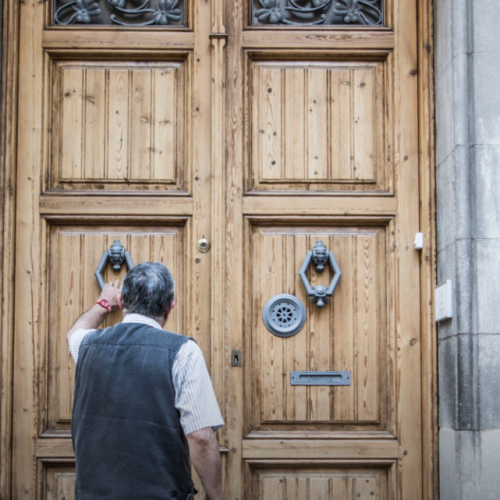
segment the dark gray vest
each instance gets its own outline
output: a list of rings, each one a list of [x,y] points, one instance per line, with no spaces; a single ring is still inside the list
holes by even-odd
[[[188,499],[193,490],[187,442],[180,425],[179,414],[174,405],[175,395],[172,380],[172,367],[176,354],[189,338],[141,324],[129,323],[91,333],[84,338],[80,348],[77,366],[72,423],[72,436],[76,459],[75,500],[157,500]]]

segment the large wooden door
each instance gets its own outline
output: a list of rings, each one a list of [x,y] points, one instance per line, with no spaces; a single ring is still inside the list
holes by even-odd
[[[422,409],[433,398],[423,393],[422,339],[431,332],[421,328],[421,256],[413,247],[414,234],[421,229],[421,206],[432,203],[426,192],[419,193],[419,104],[417,58],[417,0],[177,0],[123,1],[24,0],[20,5],[14,342],[13,355],[12,499],[73,499],[74,457],[69,435],[75,367],[66,348],[65,335],[73,320],[93,303],[99,291],[94,272],[104,252],[118,238],[135,261],[163,261],[172,271],[177,284],[177,306],[167,328],[195,337],[203,349],[227,425],[220,434],[225,498],[232,500],[414,500],[431,497],[424,491],[425,449],[432,437],[424,433]],[[297,272],[318,239],[332,251],[343,275],[324,308],[318,308],[306,294]],[[295,295],[306,307],[305,325],[295,336],[273,336],[263,323],[263,309],[269,299],[283,293]],[[343,386],[291,385],[291,371],[348,371],[351,383]],[[312,286],[328,285],[334,274],[328,266],[327,272],[306,271]],[[124,277],[125,267],[117,274],[107,265],[104,278]],[[208,253],[196,247],[201,237],[210,240]],[[106,323],[120,319],[116,312]]]
[[[225,268],[225,329],[229,343],[227,350],[242,349],[242,368],[233,368],[226,380],[226,411],[230,469],[241,471],[227,480],[228,497],[269,500],[329,500],[386,499],[415,500],[423,498],[422,388],[420,301],[420,256],[412,244],[419,227],[419,135],[417,34],[417,4],[414,0],[311,2],[285,0],[230,1],[227,10],[227,74],[225,202],[226,253]],[[307,296],[298,274],[307,254],[319,239],[333,252],[342,274],[331,300],[321,309]],[[306,325],[293,336],[281,338],[269,332],[261,318],[267,301],[277,294],[294,294],[306,306]],[[349,371],[349,386],[292,385],[291,371]],[[311,285],[329,285],[333,271],[317,273],[314,267],[307,272]]]
[[[167,264],[176,281],[177,303],[168,328],[197,338],[208,364],[212,366],[211,311],[211,254],[197,251],[197,240],[211,237],[211,134],[212,114],[211,91],[211,5],[205,2],[152,0],[146,6],[130,1],[116,3],[56,0],[48,2],[28,1],[20,6],[19,116],[17,178],[18,185],[15,296],[12,498],[72,499],[74,484],[74,458],[70,436],[70,424],[75,368],[65,341],[65,333],[77,316],[92,305],[100,291],[94,273],[103,254],[117,238],[129,253],[134,263],[156,260]],[[116,274],[108,264],[103,273],[106,280],[124,277],[126,266]],[[119,312],[111,314],[106,323],[111,324],[121,319]],[[123,9],[143,11],[126,14]]]

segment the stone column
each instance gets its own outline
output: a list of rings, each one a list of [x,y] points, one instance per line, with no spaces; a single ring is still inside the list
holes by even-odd
[[[496,0],[435,0],[436,166],[438,281],[454,280],[454,319],[440,323],[438,328],[439,366],[440,500],[485,499],[500,499],[500,186],[500,2]]]

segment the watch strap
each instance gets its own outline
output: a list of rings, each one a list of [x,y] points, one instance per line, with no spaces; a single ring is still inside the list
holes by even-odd
[[[96,301],[96,305],[97,304],[104,308],[110,313],[112,309],[110,304],[107,300],[103,299],[99,299],[101,300]]]

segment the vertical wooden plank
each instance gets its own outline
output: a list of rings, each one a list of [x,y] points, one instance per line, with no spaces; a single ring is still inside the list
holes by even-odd
[[[328,154],[329,132],[329,123],[328,114],[329,108],[327,103],[328,97],[328,71],[325,69],[307,69],[307,76],[307,167],[306,178],[310,180],[328,179],[328,166],[330,159]]]
[[[148,180],[152,178],[152,171],[151,167],[152,157],[152,141],[153,129],[152,108],[151,69],[133,69],[131,73],[131,106],[129,111],[130,115],[130,135],[129,142],[130,154],[129,177],[132,179]]]
[[[61,174],[64,179],[81,179],[83,176],[82,161],[83,111],[82,99],[84,91],[83,87],[84,83],[83,77],[84,73],[82,68],[62,68],[62,94],[60,97],[62,101],[61,118],[61,129],[60,142]]]
[[[254,136],[258,142],[260,155],[258,156],[260,179],[280,179],[284,168],[283,161],[282,141],[283,139],[283,128],[282,117],[284,104],[282,90],[283,70],[275,68],[259,67],[256,70],[257,79],[256,83],[257,95],[259,106],[259,115]]]
[[[284,110],[284,123],[282,124],[284,132],[285,176],[286,179],[301,180],[305,178],[306,152],[306,130],[307,124],[305,112],[306,104],[306,70],[303,68],[288,68],[284,70],[284,93],[282,103]]]
[[[82,278],[83,292],[84,296],[83,301],[83,310],[89,309],[97,299],[100,293],[100,288],[94,274],[97,267],[104,252],[110,248],[106,246],[106,242],[100,231],[85,231],[82,235],[82,270],[83,274]]]
[[[129,174],[128,168],[129,164],[128,152],[129,146],[129,70],[123,69],[108,69],[108,101],[109,105],[108,112],[108,139],[107,178],[112,179],[127,179]]]
[[[354,160],[353,175],[354,179],[360,179],[367,180],[374,179],[376,155],[376,149],[374,132],[375,128],[375,122],[378,118],[375,114],[375,80],[374,69],[367,67],[353,70],[352,82],[353,86],[353,120]]]
[[[166,234],[154,235],[151,237],[152,241],[152,261],[163,263],[170,271],[175,282],[176,288],[175,293],[176,301],[176,305],[173,309],[169,317],[168,322],[167,329],[178,333],[184,333],[182,322],[183,314],[182,314],[184,302],[182,277],[183,275],[183,270],[178,268],[178,264],[177,255],[183,251],[179,242],[179,234],[173,231]]]
[[[352,497],[353,490],[352,481],[352,477],[333,477],[330,479],[330,483],[331,491],[330,500],[358,500]]]
[[[309,496],[311,500],[330,500],[330,483],[329,478],[325,477],[310,477],[309,480]]]
[[[261,376],[262,418],[266,421],[280,421],[284,418],[283,383],[283,339],[271,334],[261,320],[260,324],[261,348]],[[269,298],[281,292],[283,280],[283,257],[282,253],[284,236],[266,233],[260,233],[261,262],[254,262],[254,269],[261,269],[262,274],[261,283],[262,289],[254,292],[263,295],[262,304],[266,303]]]
[[[285,496],[285,483],[283,478],[273,477],[264,477],[262,480],[262,500],[287,500]]]
[[[169,180],[173,181],[175,178],[175,168],[178,160],[176,146],[178,140],[183,140],[184,131],[182,126],[178,128],[178,118],[176,115],[176,104],[179,97],[184,97],[177,95],[176,80],[176,74],[178,70],[167,68],[162,68],[153,70],[153,93],[152,97],[154,118],[153,122],[154,126],[154,140],[152,150],[152,179],[159,180]]]
[[[52,270],[53,274],[52,278],[57,285],[60,294],[59,299],[53,306],[60,310],[53,317],[57,317],[59,313],[59,328],[55,328],[52,334],[55,338],[51,340],[57,344],[56,363],[56,373],[58,373],[57,396],[58,408],[57,419],[70,422],[73,391],[74,371],[74,364],[67,349],[66,334],[76,318],[82,313],[83,306],[82,267],[82,237],[78,234],[59,234],[60,250],[59,254],[60,260],[57,264],[57,268]]]
[[[73,498],[75,493],[75,485],[76,477],[75,473],[56,473],[55,478],[57,487],[57,491],[56,500],[68,500]]]
[[[314,371],[326,371],[330,370],[332,326],[331,320],[332,304],[330,300],[323,308],[319,308],[309,300],[309,343],[308,356],[309,370]],[[314,421],[330,421],[331,394],[331,388],[328,386],[311,386],[309,389],[309,420]],[[309,268],[309,279],[312,287],[322,284],[328,286],[332,278],[332,274],[330,266],[325,266],[325,270],[321,273],[316,272],[316,267],[312,264]],[[328,235],[312,234],[309,240],[309,249],[312,249],[316,242],[321,239],[326,246],[330,249],[330,244]]]
[[[85,68],[85,119],[84,123],[85,129],[84,157],[85,161],[84,168],[84,179],[104,179],[105,157],[107,151],[106,130],[106,111],[107,107],[106,98],[106,71],[103,69],[91,68]]]
[[[353,322],[354,308],[355,281],[354,280],[356,263],[354,258],[353,241],[353,234],[339,234],[333,236],[331,246],[333,252],[342,273],[333,297],[333,370],[348,371],[353,375],[354,371],[354,361],[353,344],[354,326]],[[356,379],[352,377],[350,386],[334,387],[333,416],[335,421],[354,421],[354,386]]]
[[[303,330],[298,334],[286,339],[286,348],[287,366],[286,375],[287,401],[287,421],[305,421],[307,417],[307,386],[290,386],[290,371],[296,371],[307,370],[307,350],[308,324],[306,320]],[[290,280],[293,276],[293,289],[291,286],[287,288],[288,292],[295,295],[305,305],[307,305],[307,298],[299,276],[297,270],[300,269],[302,263],[308,250],[308,238],[303,234],[293,234],[287,237],[287,253],[286,257],[289,267],[287,274]]]
[[[353,500],[379,500],[379,488],[375,479],[375,478],[358,477],[358,478],[353,479]]]
[[[397,243],[397,275],[395,279],[395,286],[399,293],[397,305],[398,402],[400,411],[398,435],[402,449],[407,452],[399,468],[400,476],[400,495],[406,500],[416,500],[422,498],[422,368],[420,300],[420,254],[413,249],[413,235],[420,230],[419,163],[418,104],[418,55],[417,32],[415,21],[418,17],[417,4],[410,0],[403,0],[394,4],[395,31],[397,44],[394,54],[395,61],[394,76],[394,97],[396,109],[394,124],[394,131],[396,186],[395,190],[398,194]],[[409,283],[416,285],[409,287]]]
[[[308,479],[299,475],[286,475],[286,500],[307,500],[307,487]]]
[[[76,476],[74,472],[63,472],[64,469],[60,468],[53,470],[50,466],[47,472],[46,487],[46,500],[69,500],[74,497],[74,493]]]
[[[329,146],[330,146],[331,168],[330,179],[347,180],[352,178],[353,151],[351,145],[351,139],[353,132],[351,111],[352,93],[351,71],[347,68],[345,69],[336,69],[330,70],[330,91],[331,101],[330,124],[331,136]]]
[[[284,416],[285,420],[293,420],[294,408],[294,396],[293,389],[289,382],[290,371],[294,369],[293,349],[291,347],[294,342],[294,336],[288,338],[284,338],[283,347],[284,351],[283,356],[284,361],[283,370],[284,411]],[[282,287],[283,293],[294,294],[295,290],[295,255],[294,234],[284,234],[282,238],[283,246],[283,283]],[[291,410],[289,416],[289,409]]]
[[[357,406],[358,413],[357,418],[363,421],[377,421],[379,412],[378,397],[379,388],[378,383],[378,334],[379,336],[376,292],[377,286],[377,239],[373,234],[361,234],[356,237],[357,252],[357,308],[356,312],[357,320],[356,342]]]

